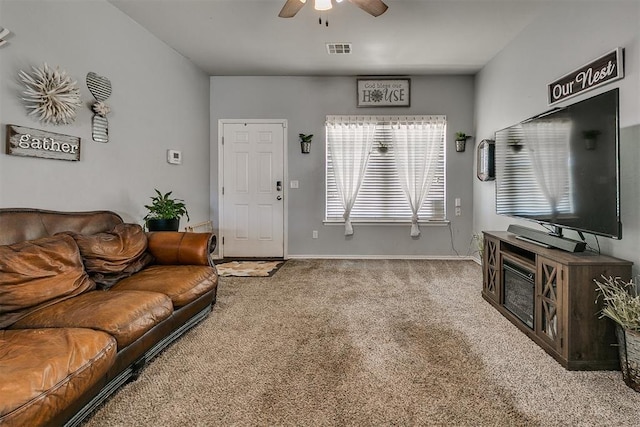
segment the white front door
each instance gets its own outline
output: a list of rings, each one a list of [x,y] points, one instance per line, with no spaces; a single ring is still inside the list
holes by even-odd
[[[223,159],[221,235],[223,239],[222,252],[223,257],[284,257],[284,123],[262,123],[258,122],[236,123],[223,123],[222,140]]]

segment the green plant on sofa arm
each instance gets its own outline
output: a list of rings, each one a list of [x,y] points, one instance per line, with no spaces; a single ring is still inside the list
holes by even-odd
[[[144,206],[148,211],[144,218],[145,224],[150,231],[165,229],[170,230],[177,230],[180,218],[185,215],[190,221],[188,211],[183,199],[171,198],[172,190],[164,194],[155,188],[156,195],[151,197],[152,203]],[[161,226],[159,227],[155,224],[162,222],[171,222],[174,224],[168,228]]]

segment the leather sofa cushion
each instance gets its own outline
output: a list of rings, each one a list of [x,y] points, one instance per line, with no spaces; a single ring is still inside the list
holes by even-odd
[[[78,247],[73,238],[65,235],[60,235],[22,242],[11,245],[0,246],[0,328],[6,327],[32,311],[74,296],[95,288],[94,282],[90,280],[84,269],[83,264]]]
[[[172,301],[165,295],[157,292],[129,291],[121,291],[117,292],[96,290],[55,304],[34,312],[12,325],[10,329],[51,328],[66,328],[71,327],[88,328],[103,331],[113,336],[117,340],[119,350],[124,348],[173,313]]]
[[[147,251],[147,236],[140,225],[123,223],[115,226],[112,230],[90,235],[68,232],[75,240],[79,248],[87,272],[98,288],[106,289],[114,285],[118,280],[131,275],[153,262],[153,257]]]
[[[88,329],[71,329],[0,330],[0,412],[0,425],[14,426],[47,425],[56,414],[64,410],[69,403],[79,397],[106,375],[116,358],[116,343],[113,337],[105,333]]]
[[[191,265],[164,266],[156,265],[147,268],[142,271],[122,280],[113,287],[112,291],[129,290],[152,291],[162,293],[170,297],[175,309],[184,306],[217,287],[217,273],[214,267]]]

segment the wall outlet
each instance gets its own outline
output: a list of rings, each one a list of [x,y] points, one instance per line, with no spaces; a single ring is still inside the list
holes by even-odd
[[[318,232],[317,230],[313,230],[312,233],[312,237],[313,239],[317,239],[318,237]]]
[[[460,207],[456,207],[455,210],[455,216],[461,216],[461,209]]]

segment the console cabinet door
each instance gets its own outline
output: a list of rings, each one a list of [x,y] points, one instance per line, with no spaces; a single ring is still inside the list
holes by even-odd
[[[544,257],[538,256],[536,279],[536,294],[535,317],[536,335],[548,344],[559,353],[562,354],[563,345],[565,345],[563,336],[565,327],[562,314],[563,306],[564,277],[566,276],[563,270],[563,265]]]
[[[499,241],[485,235],[484,240],[483,267],[483,290],[485,295],[497,303],[500,303],[500,263],[499,258],[500,254],[499,247]]]

